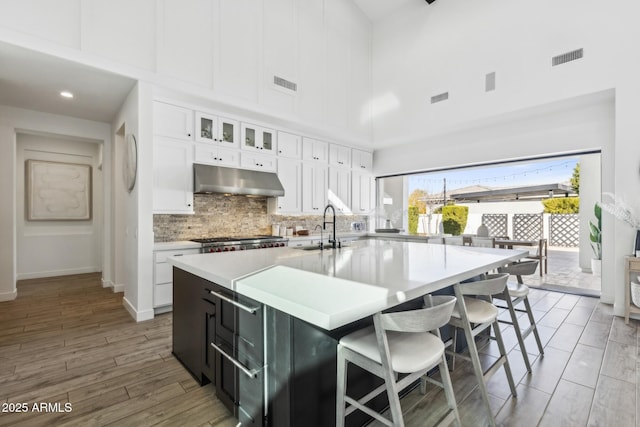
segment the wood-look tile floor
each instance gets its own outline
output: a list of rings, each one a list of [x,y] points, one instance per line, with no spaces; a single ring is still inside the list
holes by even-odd
[[[236,426],[235,420],[217,399],[211,385],[201,387],[171,354],[172,314],[163,314],[150,321],[136,323],[122,307],[122,296],[101,287],[99,273],[18,282],[18,299],[8,302],[0,302],[0,425],[33,426],[88,426],[101,425],[124,426]],[[41,403],[52,404],[48,411],[34,411],[34,403],[39,408]],[[17,412],[16,403],[21,410],[26,403],[27,412]],[[59,407],[52,406],[58,401]]]
[[[216,398],[212,385],[201,387],[171,355],[171,314],[160,315],[151,321],[135,323],[122,306],[122,296],[101,287],[98,273],[19,282],[17,300],[0,303],[0,404],[6,409],[17,403],[27,403],[28,412],[0,412],[0,425],[37,426],[68,425],[157,426],[235,426],[236,422]],[[518,390],[517,399],[510,398],[505,376],[500,371],[489,383],[493,411],[500,426],[638,426],[639,413],[636,396],[639,382],[637,322],[633,321],[627,326],[621,318],[613,316],[611,306],[598,303],[597,299],[532,289],[530,297],[545,347],[545,357],[539,357],[532,335],[527,341],[527,349],[533,361],[533,374],[527,375],[512,327],[505,327],[503,332]],[[452,377],[464,427],[486,425],[486,417],[469,363],[460,360]],[[441,391],[432,389],[424,396],[414,391],[402,401],[407,426],[429,426],[445,403]],[[58,402],[62,411],[70,404],[71,412],[33,412],[33,404]],[[488,363],[495,358],[496,346],[491,342],[481,348],[482,359]]]
[[[612,306],[599,303],[595,298],[532,289],[529,296],[544,347],[544,356],[540,357],[532,334],[524,341],[532,364],[532,374],[527,373],[512,326],[501,327],[517,389],[517,398],[511,398],[506,377],[502,369],[489,381],[488,388],[494,415],[499,426],[562,426],[639,427],[640,415],[637,396],[640,368],[638,357],[638,323],[632,319],[627,326],[622,318],[612,315]],[[481,400],[470,363],[456,361],[452,379],[463,426],[487,426],[487,415]],[[431,426],[446,408],[444,393],[433,385],[424,396],[414,390],[402,402],[406,426]],[[499,353],[495,341],[485,342],[479,350],[483,363],[490,364]],[[529,325],[525,315],[519,319],[523,328]],[[508,313],[504,312],[500,315],[508,319]]]

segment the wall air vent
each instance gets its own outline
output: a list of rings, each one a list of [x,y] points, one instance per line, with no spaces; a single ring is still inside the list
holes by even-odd
[[[448,100],[449,96],[449,92],[445,92],[431,97],[431,104],[432,104]]]
[[[552,58],[552,66],[555,66],[579,59],[583,57],[583,48],[572,51],[559,55]]]
[[[274,76],[274,78],[273,82],[275,85],[289,90],[295,92],[297,91],[297,84],[280,77],[276,76]]]

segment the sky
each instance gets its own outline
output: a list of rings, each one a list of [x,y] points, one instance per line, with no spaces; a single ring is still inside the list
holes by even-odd
[[[572,175],[574,168],[580,158],[576,157],[569,157],[512,163],[480,167],[457,169],[413,175],[409,176],[409,194],[416,189],[426,190],[429,194],[440,193],[443,189],[443,181],[446,177],[447,191],[468,186],[478,185],[497,188],[558,183],[568,183]]]

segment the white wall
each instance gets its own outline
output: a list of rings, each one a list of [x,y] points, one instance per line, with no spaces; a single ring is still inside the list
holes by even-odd
[[[153,318],[153,257],[152,201],[151,197],[153,185],[152,180],[153,151],[151,107],[152,92],[147,84],[138,83],[129,95],[112,124],[115,130],[112,150],[113,162],[111,166],[113,186],[111,192],[113,203],[110,209],[113,225],[111,232],[112,246],[112,266],[114,289],[124,290],[124,306],[135,319],[139,321]],[[121,173],[123,146],[127,134],[132,134],[136,137],[138,150],[138,166],[136,184],[130,193],[125,191]]]
[[[16,134],[24,132],[46,134],[61,135],[74,139],[91,140],[104,142],[110,140],[110,126],[107,124],[8,107],[0,105],[0,197],[7,202],[0,204],[0,300],[12,299],[16,297],[16,279],[17,275],[16,260],[16,191],[18,179],[16,164]]]
[[[295,123],[303,131],[317,133],[325,138],[370,147],[372,126],[368,116],[372,85],[371,64],[372,24],[351,0],[145,0],[127,1],[64,0],[53,2],[48,0],[4,1],[0,18],[0,40],[73,60],[238,108],[248,113],[264,114],[276,125]],[[294,94],[273,85],[274,74],[297,83],[299,89]]]
[[[580,255],[579,260],[580,268],[586,272],[591,272],[591,259],[595,257],[590,240],[590,234],[589,221],[597,223],[594,212],[594,204],[601,201],[601,168],[600,155],[581,155],[579,160],[580,166]]]
[[[630,201],[636,211],[640,211],[638,163],[640,123],[636,116],[640,110],[640,56],[631,54],[640,35],[635,19],[640,12],[639,3],[620,0],[605,2],[583,2],[579,0],[530,2],[451,0],[426,7],[420,2],[412,3],[374,28],[374,97],[386,96],[387,102],[374,124],[374,145],[383,147],[391,142],[406,143],[404,147],[377,151],[374,156],[374,170],[379,174],[492,161],[597,149],[602,149],[602,191],[614,193]],[[615,313],[622,314],[624,265],[623,257],[631,252],[634,232],[608,214],[603,216],[603,253],[602,300],[614,304]],[[551,68],[551,56],[584,47],[585,57],[581,60]],[[497,88],[494,92],[484,93],[484,74],[496,71]],[[430,105],[429,96],[449,90],[450,101]]]
[[[17,279],[24,279],[85,273],[101,271],[102,264],[103,186],[102,173],[98,168],[100,145],[93,141],[79,141],[66,138],[19,133],[17,137],[16,168],[16,213]],[[25,210],[25,161],[29,159],[91,165],[92,187],[91,185],[92,218],[87,221],[27,221]]]

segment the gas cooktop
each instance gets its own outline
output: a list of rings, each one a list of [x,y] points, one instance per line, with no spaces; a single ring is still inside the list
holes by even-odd
[[[191,241],[204,244],[215,243],[239,242],[254,241],[279,240],[283,238],[280,236],[276,236],[260,235],[258,236],[247,236],[225,237],[216,237],[196,239],[191,239]]]

